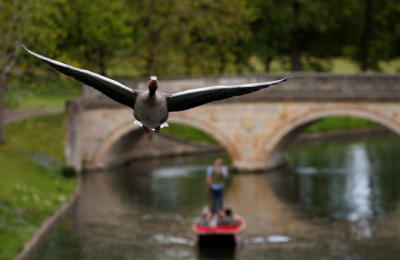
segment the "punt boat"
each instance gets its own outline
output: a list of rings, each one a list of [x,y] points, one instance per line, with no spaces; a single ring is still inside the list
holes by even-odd
[[[244,240],[244,231],[246,227],[246,223],[244,219],[235,213],[234,217],[238,224],[233,226],[204,226],[194,223],[192,228],[194,233],[197,235],[197,245],[200,247],[237,247],[241,245]]]

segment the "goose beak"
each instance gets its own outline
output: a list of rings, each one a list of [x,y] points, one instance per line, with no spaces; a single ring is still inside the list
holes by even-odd
[[[155,76],[150,76],[149,81],[149,87],[157,87],[158,85],[157,77]]]

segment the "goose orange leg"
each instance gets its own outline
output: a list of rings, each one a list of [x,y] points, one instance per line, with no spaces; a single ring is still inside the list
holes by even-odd
[[[150,129],[148,127],[142,126],[142,132],[143,134],[148,133],[146,134],[150,133]]]
[[[155,128],[155,133],[160,133],[160,126],[159,126]]]

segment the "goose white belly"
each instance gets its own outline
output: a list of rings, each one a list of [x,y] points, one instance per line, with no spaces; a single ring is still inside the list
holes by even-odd
[[[167,121],[168,117],[168,112],[166,98],[163,94],[157,93],[151,98],[148,93],[144,93],[138,97],[135,104],[133,116],[145,126],[149,128],[154,129],[160,126]]]

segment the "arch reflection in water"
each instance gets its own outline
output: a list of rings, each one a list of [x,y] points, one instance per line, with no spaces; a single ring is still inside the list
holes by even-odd
[[[302,155],[292,158],[298,166],[294,169],[296,182],[296,189],[300,200],[309,210],[308,215],[315,217],[329,217],[336,223],[340,223],[348,227],[346,233],[355,238],[370,238],[378,233],[377,220],[389,210],[393,210],[400,201],[399,182],[400,177],[397,173],[399,165],[398,160],[392,160],[400,155],[399,138],[389,138],[385,146],[381,144],[386,142],[380,139],[363,142],[332,143],[327,147],[323,148],[327,144],[314,145],[302,150]],[[326,153],[319,153],[322,149]],[[316,167],[308,167],[312,164]]]
[[[352,232],[358,237],[371,237],[372,235],[371,219],[373,216],[374,209],[372,193],[373,185],[371,166],[367,156],[366,147],[360,144],[352,145],[348,152],[348,158],[349,158],[347,166],[349,168],[347,178],[347,182],[345,194],[345,197],[349,211],[347,214],[347,219],[355,224],[352,225]]]

